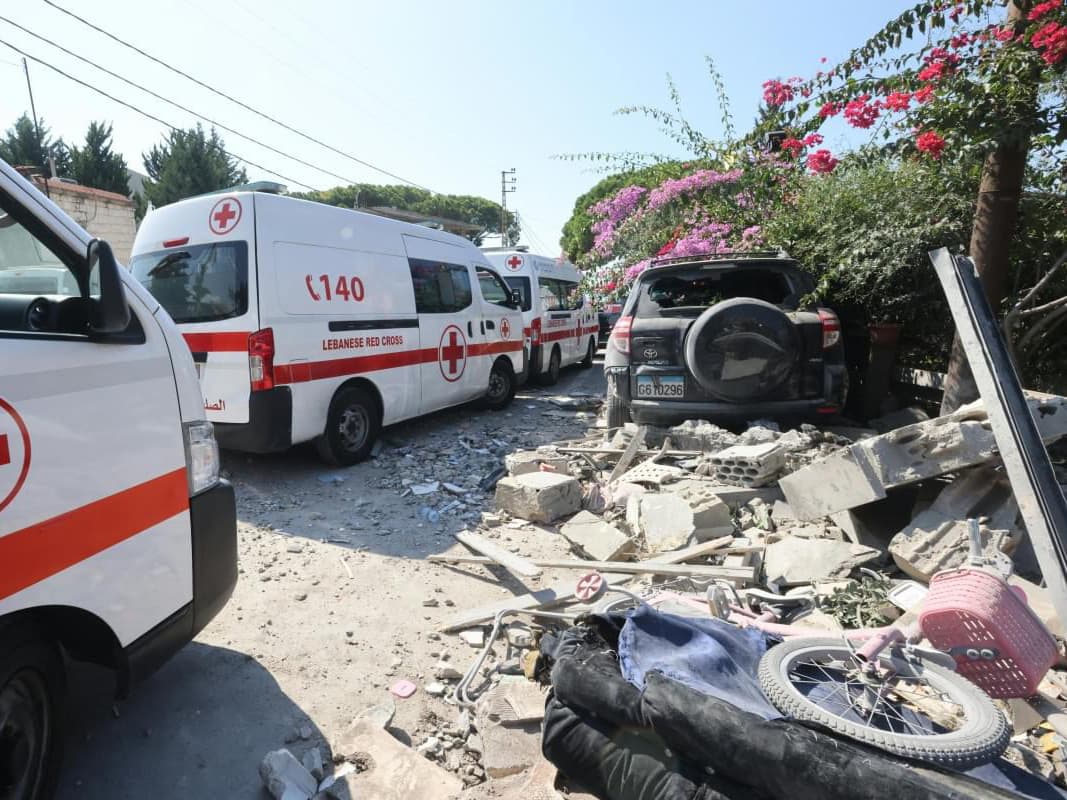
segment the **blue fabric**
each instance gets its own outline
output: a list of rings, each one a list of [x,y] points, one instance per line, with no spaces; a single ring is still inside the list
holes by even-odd
[[[759,661],[767,648],[766,636],[754,628],[740,628],[715,618],[693,618],[661,613],[647,606],[642,606],[630,613],[619,635],[619,660],[623,677],[642,690],[647,672],[657,671],[672,679],[765,719],[779,719],[782,715],[767,701],[760,688],[757,673]]]

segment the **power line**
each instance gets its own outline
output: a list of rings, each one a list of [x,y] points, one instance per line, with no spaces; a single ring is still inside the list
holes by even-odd
[[[24,57],[44,66],[78,84],[89,89],[174,131],[180,131],[180,128],[158,117],[91,85],[84,81],[41,59],[26,52],[4,40],[0,38],[0,43]],[[303,187],[312,191],[319,191],[314,187],[291,178],[252,161],[230,151],[220,148],[221,153],[281,178],[288,183]]]
[[[9,19],[0,14],[1,20],[77,59],[92,66],[110,76],[115,78],[212,125],[304,166],[350,184],[358,183],[350,178],[337,174],[285,152],[240,132],[153,91],[116,73]]]
[[[335,153],[403,183],[434,193],[434,190],[395,174],[332,146],[248,105],[135,46],[50,0],[43,0],[46,4],[67,15],[118,43],[223,98],[279,126]]]

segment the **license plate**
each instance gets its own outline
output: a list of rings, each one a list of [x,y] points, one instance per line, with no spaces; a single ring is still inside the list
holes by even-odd
[[[683,398],[685,393],[685,378],[681,376],[637,376],[637,398]]]

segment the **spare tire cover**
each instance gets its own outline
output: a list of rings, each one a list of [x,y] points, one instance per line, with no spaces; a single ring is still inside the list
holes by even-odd
[[[712,306],[701,314],[689,329],[685,345],[686,363],[693,376],[706,391],[720,399],[733,403],[763,399],[786,382],[796,367],[800,347],[799,334],[793,322],[776,306],[760,300],[748,298],[735,298]]]

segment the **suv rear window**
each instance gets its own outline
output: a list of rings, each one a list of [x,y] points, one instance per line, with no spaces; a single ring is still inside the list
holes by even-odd
[[[238,241],[193,246],[142,254],[133,257],[130,266],[131,272],[159,302],[177,323],[187,323],[217,321],[240,316],[248,311],[248,262],[246,242]]]
[[[675,272],[649,277],[643,281],[637,308],[637,317],[654,317],[662,314],[697,315],[707,308],[725,300],[740,297],[755,298],[778,306],[795,307],[803,291],[798,278],[776,269],[727,265],[723,268],[707,268]]]

